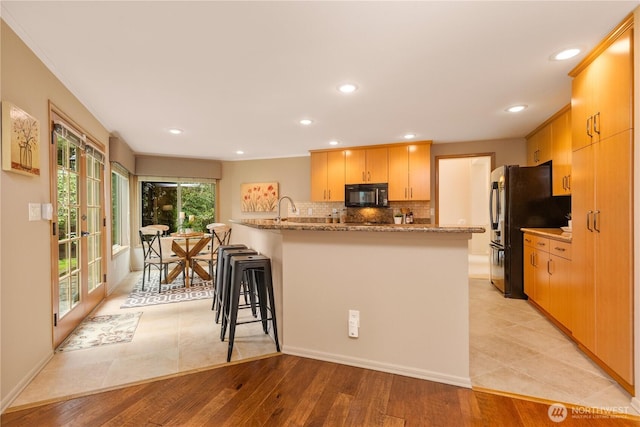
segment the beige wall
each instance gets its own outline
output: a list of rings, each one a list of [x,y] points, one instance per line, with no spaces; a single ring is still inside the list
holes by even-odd
[[[28,221],[28,203],[50,203],[48,117],[50,100],[108,149],[108,132],[70,92],[53,75],[35,56],[2,20],[1,25],[1,50],[2,54],[0,92],[3,100],[13,103],[38,119],[41,125],[40,154],[41,173],[39,177],[31,177],[2,171],[0,202],[3,211],[0,220],[0,249],[2,256],[0,260],[1,326],[0,334],[1,362],[0,376],[2,405],[2,410],[20,389],[52,355],[51,269],[50,252],[51,226],[49,221]]]
[[[222,169],[222,178],[220,182],[218,195],[219,209],[218,221],[227,222],[231,219],[236,219],[265,216],[274,217],[274,213],[259,213],[245,214],[241,213],[240,194],[240,187],[242,183],[261,182],[270,182],[275,181],[279,183],[279,195],[289,195],[294,201],[310,201],[310,156],[300,157],[243,161],[223,162]]]

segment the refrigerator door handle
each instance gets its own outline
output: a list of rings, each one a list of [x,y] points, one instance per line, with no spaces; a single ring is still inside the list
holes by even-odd
[[[498,220],[500,209],[500,200],[498,194],[498,182],[493,181],[492,184],[490,196],[490,215],[491,227],[494,231],[498,229]],[[493,209],[494,204],[495,199],[496,211],[495,213]]]

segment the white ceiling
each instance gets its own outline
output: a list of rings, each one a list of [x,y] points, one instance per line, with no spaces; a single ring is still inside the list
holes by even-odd
[[[498,1],[347,2],[95,1],[1,1],[2,18],[111,133],[124,139],[138,153],[232,160],[306,155],[310,149],[328,148],[331,138],[346,146],[399,142],[407,131],[438,143],[522,137],[570,101],[571,81],[567,73],[637,5],[640,1]],[[584,50],[577,58],[563,62],[549,61],[550,54],[575,44]],[[351,95],[340,94],[335,87],[346,81],[357,83],[359,90]],[[521,114],[508,114],[503,109],[518,102],[530,106]],[[184,130],[183,135],[173,136],[166,131],[173,126]],[[315,121],[306,128],[297,122],[304,117]]]

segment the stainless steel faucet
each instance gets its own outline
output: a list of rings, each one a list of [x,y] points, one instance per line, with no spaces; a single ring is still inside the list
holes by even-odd
[[[293,201],[289,196],[282,196],[278,201],[277,217],[275,219],[276,224],[281,222],[281,204],[282,200],[287,199],[290,203],[292,208],[292,212],[297,212],[297,209],[294,202]]]

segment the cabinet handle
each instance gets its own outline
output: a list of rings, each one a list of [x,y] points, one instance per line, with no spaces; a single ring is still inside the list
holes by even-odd
[[[551,267],[553,262],[550,258],[547,262],[547,271],[549,275],[553,275],[552,269]]]
[[[566,249],[561,247],[555,247],[554,249],[560,252],[562,252],[566,251]]]
[[[410,197],[412,200],[413,196],[413,190],[411,186],[410,191]]]
[[[591,126],[592,116],[591,116],[587,119],[586,126],[586,132],[589,137],[591,137],[593,136],[591,132]]]
[[[587,228],[587,229],[592,232],[594,231],[592,227],[591,226],[591,217],[593,213],[591,210],[587,212],[586,222]]]
[[[571,190],[571,174],[570,174],[566,176],[567,178],[567,190]]]
[[[329,188],[328,193],[328,200],[331,200],[331,191]]]
[[[595,133],[600,134],[600,112],[598,112],[592,117],[594,117],[593,122],[593,129]]]
[[[599,225],[599,221],[600,211],[598,210],[596,210],[594,214],[593,227],[595,231],[600,232]]]
[[[523,240],[527,243],[531,243],[531,239],[527,238],[526,238]]]
[[[369,170],[367,173],[367,181],[369,181],[370,183],[371,179],[371,174]]]
[[[408,190],[405,186],[404,193],[404,198],[407,199],[408,197]]]
[[[365,171],[362,171],[362,181],[365,182]]]

